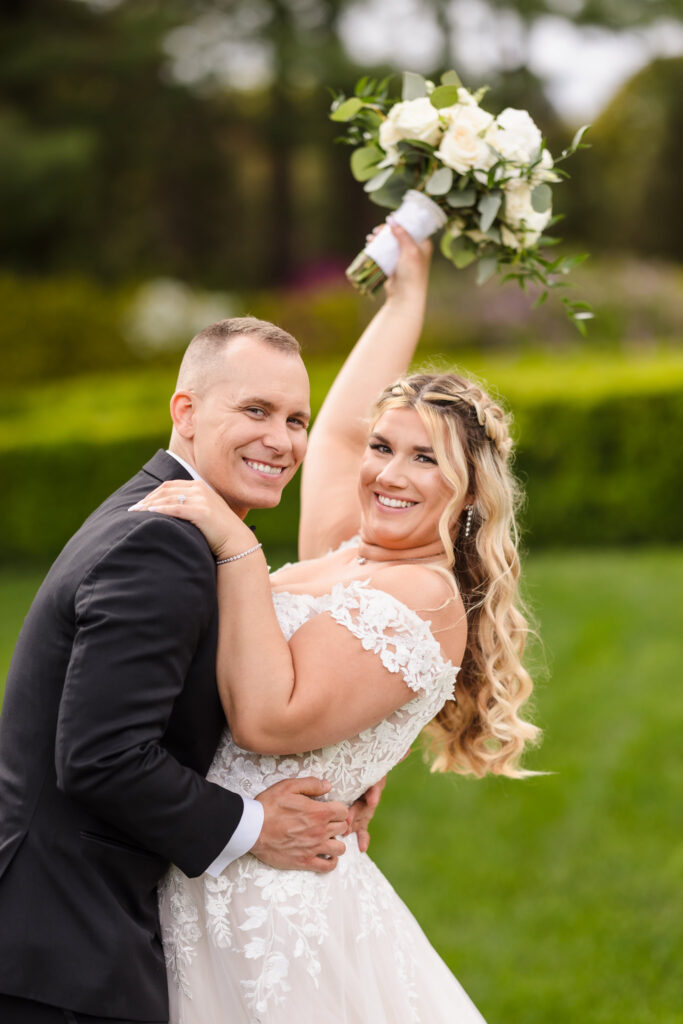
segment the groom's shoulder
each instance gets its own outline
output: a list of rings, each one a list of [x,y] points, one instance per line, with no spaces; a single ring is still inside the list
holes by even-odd
[[[104,500],[88,517],[67,543],[54,564],[53,569],[79,574],[86,572],[101,561],[133,556],[141,560],[141,565],[162,562],[170,567],[192,560],[205,572],[214,562],[209,548],[200,531],[189,522],[153,513],[129,511],[132,506],[165,479],[171,479],[177,472],[179,479],[188,475],[167,453],[160,451],[138,472]]]

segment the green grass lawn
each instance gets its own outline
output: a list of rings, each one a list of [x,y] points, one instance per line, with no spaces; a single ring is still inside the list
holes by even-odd
[[[679,1024],[683,1018],[680,952],[683,948],[681,806],[680,738],[683,721],[680,645],[680,596],[683,585],[683,550],[660,551],[568,552],[533,556],[528,563],[529,591],[540,622],[549,672],[537,687],[536,719],[545,731],[545,743],[528,758],[528,766],[553,773],[521,782],[496,779],[480,781],[429,775],[417,751],[392,773],[373,828],[372,853],[491,1024]],[[40,576],[0,572],[0,667],[6,670],[15,636]]]

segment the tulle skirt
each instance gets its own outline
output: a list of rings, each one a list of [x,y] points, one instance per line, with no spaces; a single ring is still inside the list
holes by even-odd
[[[370,858],[358,850],[355,835],[346,838],[347,852],[334,872],[324,875],[273,870],[247,854],[234,863],[216,880],[206,875],[191,880],[173,867],[160,890],[160,911],[168,971],[171,1024],[484,1024],[481,1015],[429,942],[411,913]]]

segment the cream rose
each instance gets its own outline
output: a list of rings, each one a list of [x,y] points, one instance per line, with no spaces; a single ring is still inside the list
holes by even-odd
[[[541,154],[541,158],[531,174],[530,181],[533,187],[543,183],[551,183],[560,181],[559,176],[553,171],[554,163],[552,156],[548,150],[544,148]]]
[[[474,101],[472,97],[467,94],[470,102],[461,100],[452,106],[441,109],[440,114],[447,121],[449,125],[462,124],[466,125],[478,134],[483,133],[490,128],[494,120],[492,115],[478,106]],[[460,89],[459,94],[466,93],[465,89]]]
[[[541,213],[534,210],[531,200],[532,188],[528,182],[518,179],[508,182],[505,190],[504,217],[506,224],[501,227],[501,236],[504,244],[516,249],[532,246],[536,243],[552,215],[551,208]]]
[[[493,120],[491,116],[476,106],[463,106],[459,104],[447,109],[450,125],[443,137],[437,153],[444,164],[462,175],[470,170],[488,171],[496,161],[496,157],[482,136]]]
[[[542,143],[542,137],[540,131],[526,111],[507,107],[495,120],[487,133],[487,140],[494,149],[507,161],[524,165],[530,163],[534,155],[538,153]]]
[[[415,139],[432,145],[437,142],[441,133],[441,127],[438,111],[426,96],[395,104],[380,127],[379,136],[380,145],[386,150],[389,146],[395,146],[401,139]]]

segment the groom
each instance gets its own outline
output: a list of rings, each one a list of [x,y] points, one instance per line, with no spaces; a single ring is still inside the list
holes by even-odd
[[[335,837],[346,830],[348,811],[342,804],[315,800],[330,788],[320,780],[286,780],[249,801],[204,779],[225,722],[216,687],[217,604],[214,559],[200,532],[187,522],[128,510],[164,479],[201,478],[244,517],[249,509],[274,507],[304,457],[309,410],[309,381],[294,338],[274,325],[246,317],[213,324],[193,339],[183,359],[171,409],[174,425],[169,452],[161,451],[93,513],[63,549],[41,587],[26,618],[11,664],[0,726],[0,1021],[7,1024],[166,1022],[167,990],[156,903],[156,885],[172,861],[188,875],[215,874],[248,850],[273,867],[330,871],[345,848]]]

